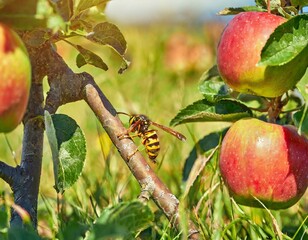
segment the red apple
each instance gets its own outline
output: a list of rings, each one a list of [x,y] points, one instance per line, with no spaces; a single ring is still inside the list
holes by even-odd
[[[289,62],[281,66],[256,66],[260,59],[261,51],[269,37],[278,26],[286,21],[285,18],[264,12],[245,12],[237,15],[231,20],[224,30],[217,48],[217,65],[221,76],[226,83],[233,89],[239,92],[254,94],[267,97],[276,97],[281,95],[293,87],[301,78],[304,74],[308,65],[307,56],[308,52],[308,48],[304,49],[306,54],[300,54]]]
[[[23,43],[17,34],[10,28],[0,23],[0,132],[8,132],[13,130],[21,121],[26,109],[29,96],[31,77],[31,66],[27,51]]]
[[[222,176],[231,196],[240,204],[249,206],[258,207],[262,206],[255,198],[259,199],[270,209],[277,209],[288,208],[297,202],[305,192],[308,185],[308,139],[299,135],[294,127],[290,126],[284,126],[268,123],[255,119],[244,119],[238,121],[231,126],[224,138],[222,142],[219,165]]]

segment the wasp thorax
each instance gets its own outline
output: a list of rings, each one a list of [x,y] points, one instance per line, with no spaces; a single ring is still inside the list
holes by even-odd
[[[151,124],[151,122],[147,116],[143,115],[133,115],[130,119],[129,121],[131,126],[134,125],[136,125],[133,131],[142,132],[142,133],[148,130]]]

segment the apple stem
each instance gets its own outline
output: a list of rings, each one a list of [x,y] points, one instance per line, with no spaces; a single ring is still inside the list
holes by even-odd
[[[270,6],[270,0],[267,0],[267,12],[270,13],[271,13]]]
[[[274,123],[275,123],[278,117],[281,112],[284,105],[284,102],[282,100],[282,96],[280,96],[275,98],[274,98],[270,100],[269,104],[268,113],[269,118],[269,122]]]

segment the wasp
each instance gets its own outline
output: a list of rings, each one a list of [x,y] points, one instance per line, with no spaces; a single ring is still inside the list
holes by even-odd
[[[129,116],[130,116],[129,123],[130,127],[129,125],[128,132],[127,130],[128,135],[119,136],[120,140],[121,139],[128,137],[133,137],[137,136],[141,138],[142,144],[145,146],[146,152],[150,160],[156,163],[156,159],[159,153],[160,148],[160,144],[158,135],[156,130],[152,129],[149,129],[151,125],[155,126],[174,136],[180,140],[185,142],[186,138],[186,137],[180,133],[170,128],[152,121],[145,115],[141,114],[134,114],[130,115],[126,113],[122,112],[118,112],[118,114],[123,114]],[[134,136],[130,136],[129,133],[131,133],[132,132],[137,134]]]

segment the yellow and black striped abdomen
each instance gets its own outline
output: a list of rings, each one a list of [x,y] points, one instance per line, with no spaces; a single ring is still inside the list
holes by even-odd
[[[155,162],[155,160],[158,155],[160,148],[159,137],[158,139],[157,131],[155,130],[149,130],[145,132],[144,132],[141,137],[142,137],[142,144],[145,146],[146,150],[147,153],[150,159]]]

